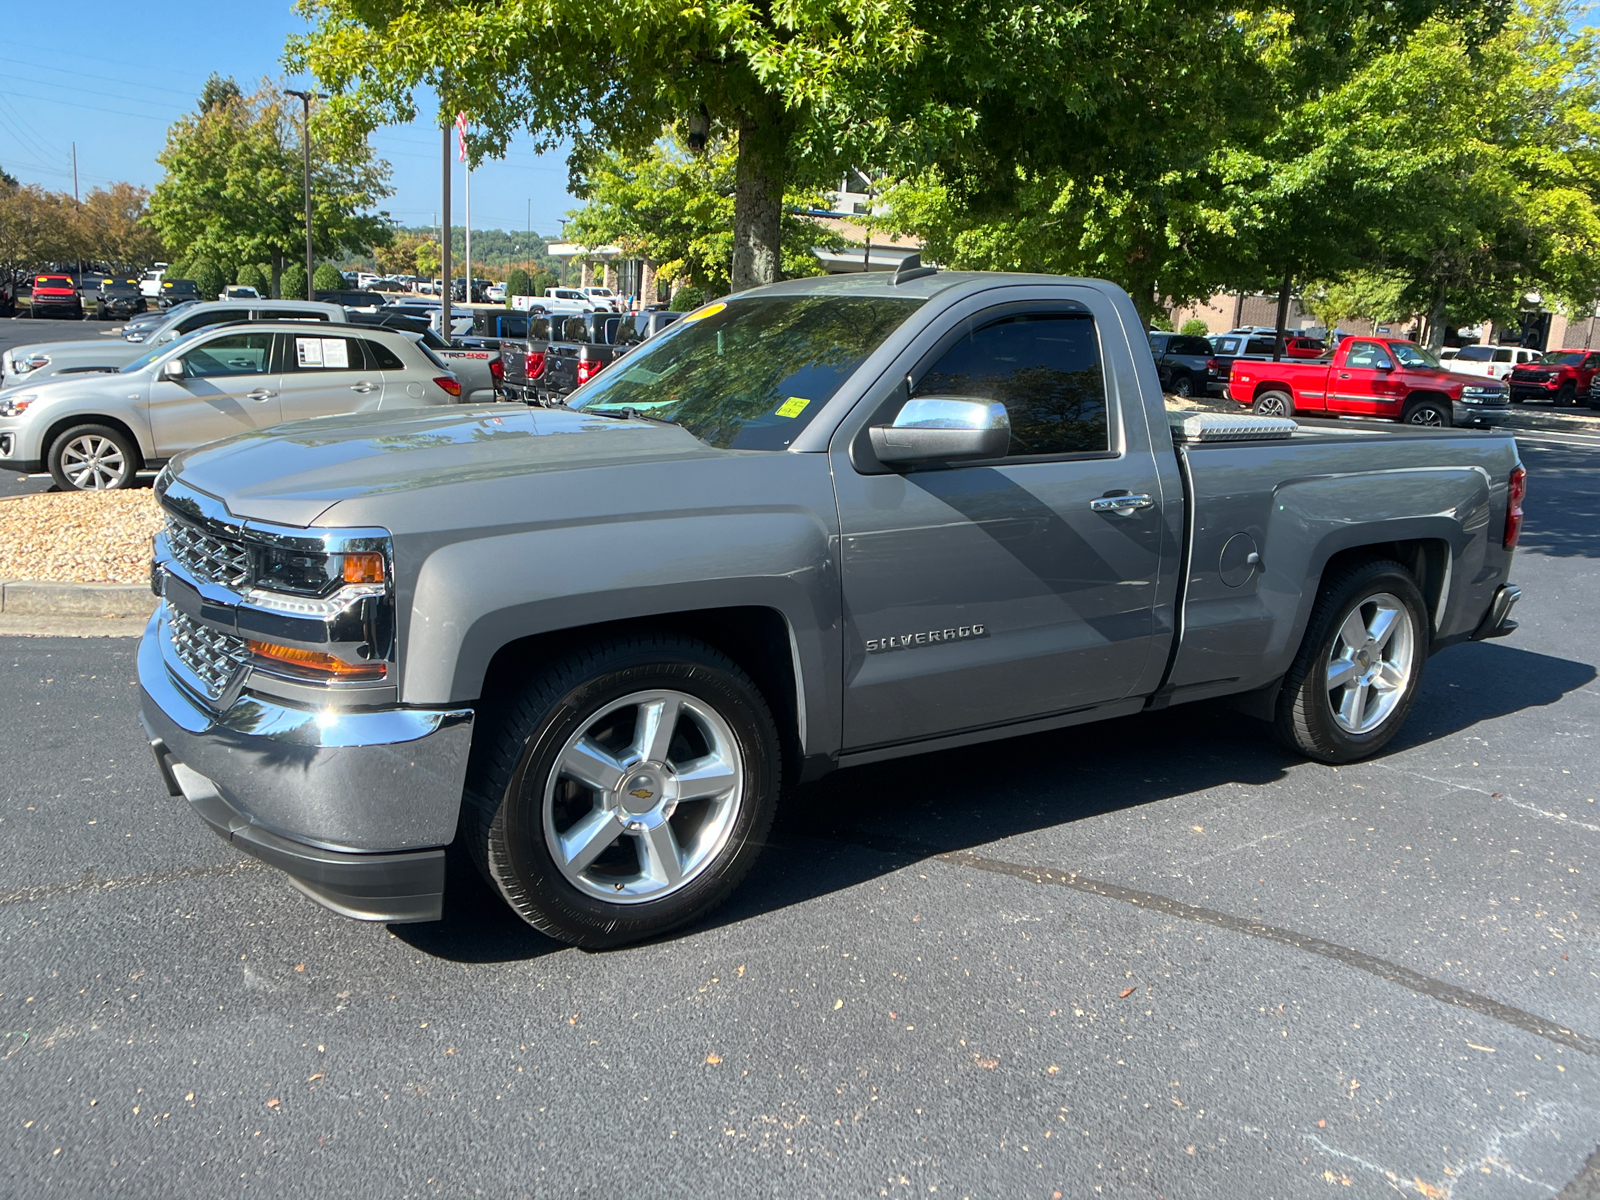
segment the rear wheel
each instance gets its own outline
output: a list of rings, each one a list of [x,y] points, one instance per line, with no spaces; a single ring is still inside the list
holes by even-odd
[[[1172,381],[1171,392],[1178,397],[1186,399],[1191,397],[1194,389],[1191,377],[1187,374],[1176,375]]]
[[[1452,423],[1450,410],[1446,405],[1438,401],[1429,399],[1415,402],[1406,408],[1403,418],[1404,423],[1428,427],[1449,427]]]
[[[1406,568],[1391,560],[1372,560],[1339,570],[1324,582],[1299,652],[1280,693],[1274,731],[1282,742],[1312,758],[1331,763],[1351,762],[1375,754],[1391,739],[1404,722],[1421,680],[1429,636],[1428,614],[1419,590]]]
[[[1252,406],[1252,411],[1259,415],[1273,417],[1292,417],[1294,410],[1293,400],[1289,393],[1279,390],[1264,392],[1256,398]]]
[[[141,460],[137,447],[127,435],[118,430],[103,425],[83,425],[67,429],[55,439],[47,453],[47,466],[56,484],[66,490],[108,490],[133,487]]]
[[[777,731],[763,697],[737,665],[703,643],[664,633],[609,640],[571,656],[533,678],[507,706],[498,727],[482,729],[469,778],[463,831],[480,866],[508,903],[531,925],[554,938],[595,950],[648,939],[701,917],[730,894],[753,864],[775,813],[781,770]]]

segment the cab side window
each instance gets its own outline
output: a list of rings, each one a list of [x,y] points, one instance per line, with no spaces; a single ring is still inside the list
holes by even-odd
[[[250,333],[219,337],[193,349],[183,356],[186,373],[194,378],[264,374],[269,370],[272,340],[270,333]]]
[[[1362,341],[1354,344],[1348,354],[1345,365],[1350,368],[1363,369],[1386,369],[1392,367],[1392,361],[1380,343]]]
[[[331,370],[369,370],[363,347],[363,339],[348,337],[303,336],[295,334],[286,336],[283,369],[288,372],[321,372]]]
[[[1016,315],[968,332],[921,377],[912,396],[961,396],[1000,401],[1007,407],[1011,426],[1011,457],[1109,451],[1106,387],[1093,317],[1086,313]]]

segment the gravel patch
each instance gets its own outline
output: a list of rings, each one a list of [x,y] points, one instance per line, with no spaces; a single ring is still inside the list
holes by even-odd
[[[72,492],[26,495],[0,500],[0,578],[61,582],[147,583],[152,539],[164,521],[151,488],[137,488],[102,492]]]

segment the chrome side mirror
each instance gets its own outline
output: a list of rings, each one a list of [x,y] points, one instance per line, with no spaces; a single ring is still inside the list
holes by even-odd
[[[998,402],[967,397],[933,396],[906,400],[891,425],[870,427],[869,433],[874,453],[882,463],[908,463],[990,459],[1005,456],[1010,444],[1010,421],[1004,405]]]
[[[183,361],[180,357],[175,357],[165,361],[161,371],[162,377],[172,380],[182,380],[185,376],[185,369]]]

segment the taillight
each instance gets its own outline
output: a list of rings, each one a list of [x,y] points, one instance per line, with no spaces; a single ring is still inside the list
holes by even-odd
[[[502,383],[504,379],[504,366],[501,360],[497,359],[491,359],[489,365],[492,378],[496,384]]]
[[[459,381],[450,376],[435,377],[433,382],[446,392],[453,397],[460,398],[462,390]]]
[[[1513,549],[1517,546],[1524,515],[1523,503],[1526,492],[1526,471],[1522,466],[1516,466],[1511,473],[1508,484],[1507,508],[1503,539],[1504,548]]]
[[[1219,362],[1215,357],[1207,359],[1207,370],[1209,374],[1214,375],[1218,374],[1222,370]]]
[[[546,365],[546,360],[544,352],[530,351],[525,354],[524,360],[525,378],[529,380],[537,379],[543,375]]]
[[[578,384],[584,384],[600,372],[604,364],[598,361],[589,360],[581,357],[576,366],[576,375]]]

